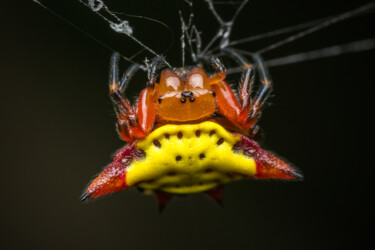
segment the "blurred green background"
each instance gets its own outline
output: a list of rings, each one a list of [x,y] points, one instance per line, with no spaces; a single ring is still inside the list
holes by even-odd
[[[366,229],[373,214],[373,195],[370,191],[374,161],[371,157],[372,146],[366,146],[373,131],[371,124],[373,94],[370,89],[374,83],[374,50],[277,67],[269,69],[276,88],[260,123],[264,132],[263,147],[287,159],[301,170],[306,178],[303,182],[243,181],[225,186],[223,209],[202,194],[174,198],[163,213],[159,215],[155,197],[142,195],[134,189],[84,204],[80,203],[79,196],[92,177],[111,160],[111,154],[124,145],[115,132],[115,117],[108,94],[107,81],[111,51],[31,1],[8,1],[1,5],[1,56],[0,65],[1,89],[0,93],[1,127],[1,201],[0,216],[1,230],[0,249],[264,249],[361,249],[372,234]],[[236,39],[341,13],[358,7],[369,1],[286,1],[254,0],[246,6],[234,28],[232,37]],[[373,37],[375,33],[373,28],[374,14],[349,19],[263,56],[267,59]],[[118,35],[91,12],[74,1],[65,1],[59,4],[48,2],[52,9],[99,40],[129,57],[140,48],[129,39]],[[116,11],[155,18],[169,25],[175,34],[175,43],[165,55],[174,66],[181,66],[181,55],[179,45],[180,25],[177,9],[188,10],[182,1],[128,1],[106,1]],[[137,18],[129,18],[136,36],[158,52],[165,51],[172,39],[170,33],[160,25]],[[197,16],[196,23],[206,43],[218,26],[202,0],[194,5]],[[139,74],[131,84],[128,94],[134,97],[145,85],[145,75]],[[281,39],[277,37],[240,47],[249,51],[253,51]],[[234,6],[220,5],[218,10],[225,15],[233,13]],[[122,62],[122,70],[130,64]],[[231,83],[239,82],[238,75]]]

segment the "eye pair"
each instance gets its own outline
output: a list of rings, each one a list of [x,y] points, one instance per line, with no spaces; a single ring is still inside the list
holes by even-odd
[[[190,102],[196,101],[195,100],[194,96],[193,98],[192,95],[193,97],[193,92],[191,91],[185,91],[181,93],[181,95],[183,98],[181,99],[181,103],[185,103],[186,101],[185,97],[186,98],[189,98]]]

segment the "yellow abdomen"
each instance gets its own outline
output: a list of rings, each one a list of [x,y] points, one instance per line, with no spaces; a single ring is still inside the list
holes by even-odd
[[[230,181],[253,176],[256,172],[256,162],[251,158],[233,151],[233,146],[242,138],[227,131],[219,125],[213,122],[208,121],[200,124],[178,125],[166,125],[159,128],[152,132],[144,139],[136,143],[135,147],[144,151],[146,156],[142,159],[133,161],[126,171],[126,182],[128,186],[137,186],[147,189],[158,189],[167,192],[180,194],[200,192],[211,189],[216,186]]]

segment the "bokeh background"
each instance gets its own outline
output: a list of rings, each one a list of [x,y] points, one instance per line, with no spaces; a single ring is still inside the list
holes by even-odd
[[[264,133],[263,146],[284,157],[300,168],[306,177],[303,182],[243,181],[227,185],[224,192],[223,208],[201,194],[174,198],[163,213],[159,214],[155,198],[143,195],[134,189],[84,204],[78,200],[82,190],[96,173],[111,160],[111,154],[124,145],[115,132],[115,117],[109,97],[107,84],[109,60],[112,52],[93,39],[31,1],[5,1],[0,8],[1,43],[0,77],[1,81],[0,102],[1,118],[0,249],[268,249],[361,249],[373,235],[367,228],[373,215],[373,195],[370,191],[374,164],[372,146],[365,146],[370,141],[373,94],[370,89],[374,83],[374,50],[271,68],[275,90],[260,123]],[[240,38],[316,19],[338,14],[358,7],[369,1],[331,1],[327,0],[289,1],[254,0],[247,5],[234,27],[233,38]],[[347,20],[263,56],[267,59],[354,41],[374,37],[374,13]],[[73,1],[62,1],[58,4],[45,1],[54,11],[97,39],[126,55],[131,55],[139,49],[132,41],[115,33],[90,11]],[[182,1],[127,0],[123,1],[105,1],[116,11],[154,18],[167,24],[174,32],[176,42],[166,54],[168,61],[177,66],[181,64],[179,44],[180,28],[178,9],[188,10]],[[136,36],[158,52],[165,51],[172,39],[169,31],[156,23],[129,17]],[[206,42],[218,27],[203,1],[195,2],[196,22]],[[132,83],[127,95],[134,96],[144,85],[146,78],[140,73]],[[242,46],[245,50],[254,51],[282,38],[276,38]],[[233,14],[234,6],[220,5],[219,10],[224,16]],[[129,63],[123,62],[121,66],[125,68]]]

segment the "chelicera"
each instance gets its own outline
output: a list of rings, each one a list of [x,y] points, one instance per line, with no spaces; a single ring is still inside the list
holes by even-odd
[[[212,120],[234,131],[238,131],[247,135],[254,135],[257,130],[256,124],[261,114],[261,109],[271,90],[271,82],[259,56],[252,57],[260,71],[262,87],[254,97],[250,96],[254,81],[254,67],[240,55],[233,51],[228,50],[228,54],[243,65],[243,71],[238,91],[238,99],[231,88],[225,80],[226,76],[225,68],[218,58],[213,57],[208,60],[217,72],[209,77],[202,67],[173,68],[161,70],[160,79],[157,83],[158,69],[162,63],[161,58],[157,58],[150,67],[149,72],[147,87],[141,91],[138,103],[133,106],[124,94],[126,88],[131,78],[139,68],[139,65],[131,65],[120,81],[118,67],[119,56],[116,52],[112,57],[111,68],[110,94],[118,117],[117,127],[120,137],[127,142],[145,137],[156,127],[163,124],[172,123],[180,124],[187,123],[195,123],[207,120]]]

